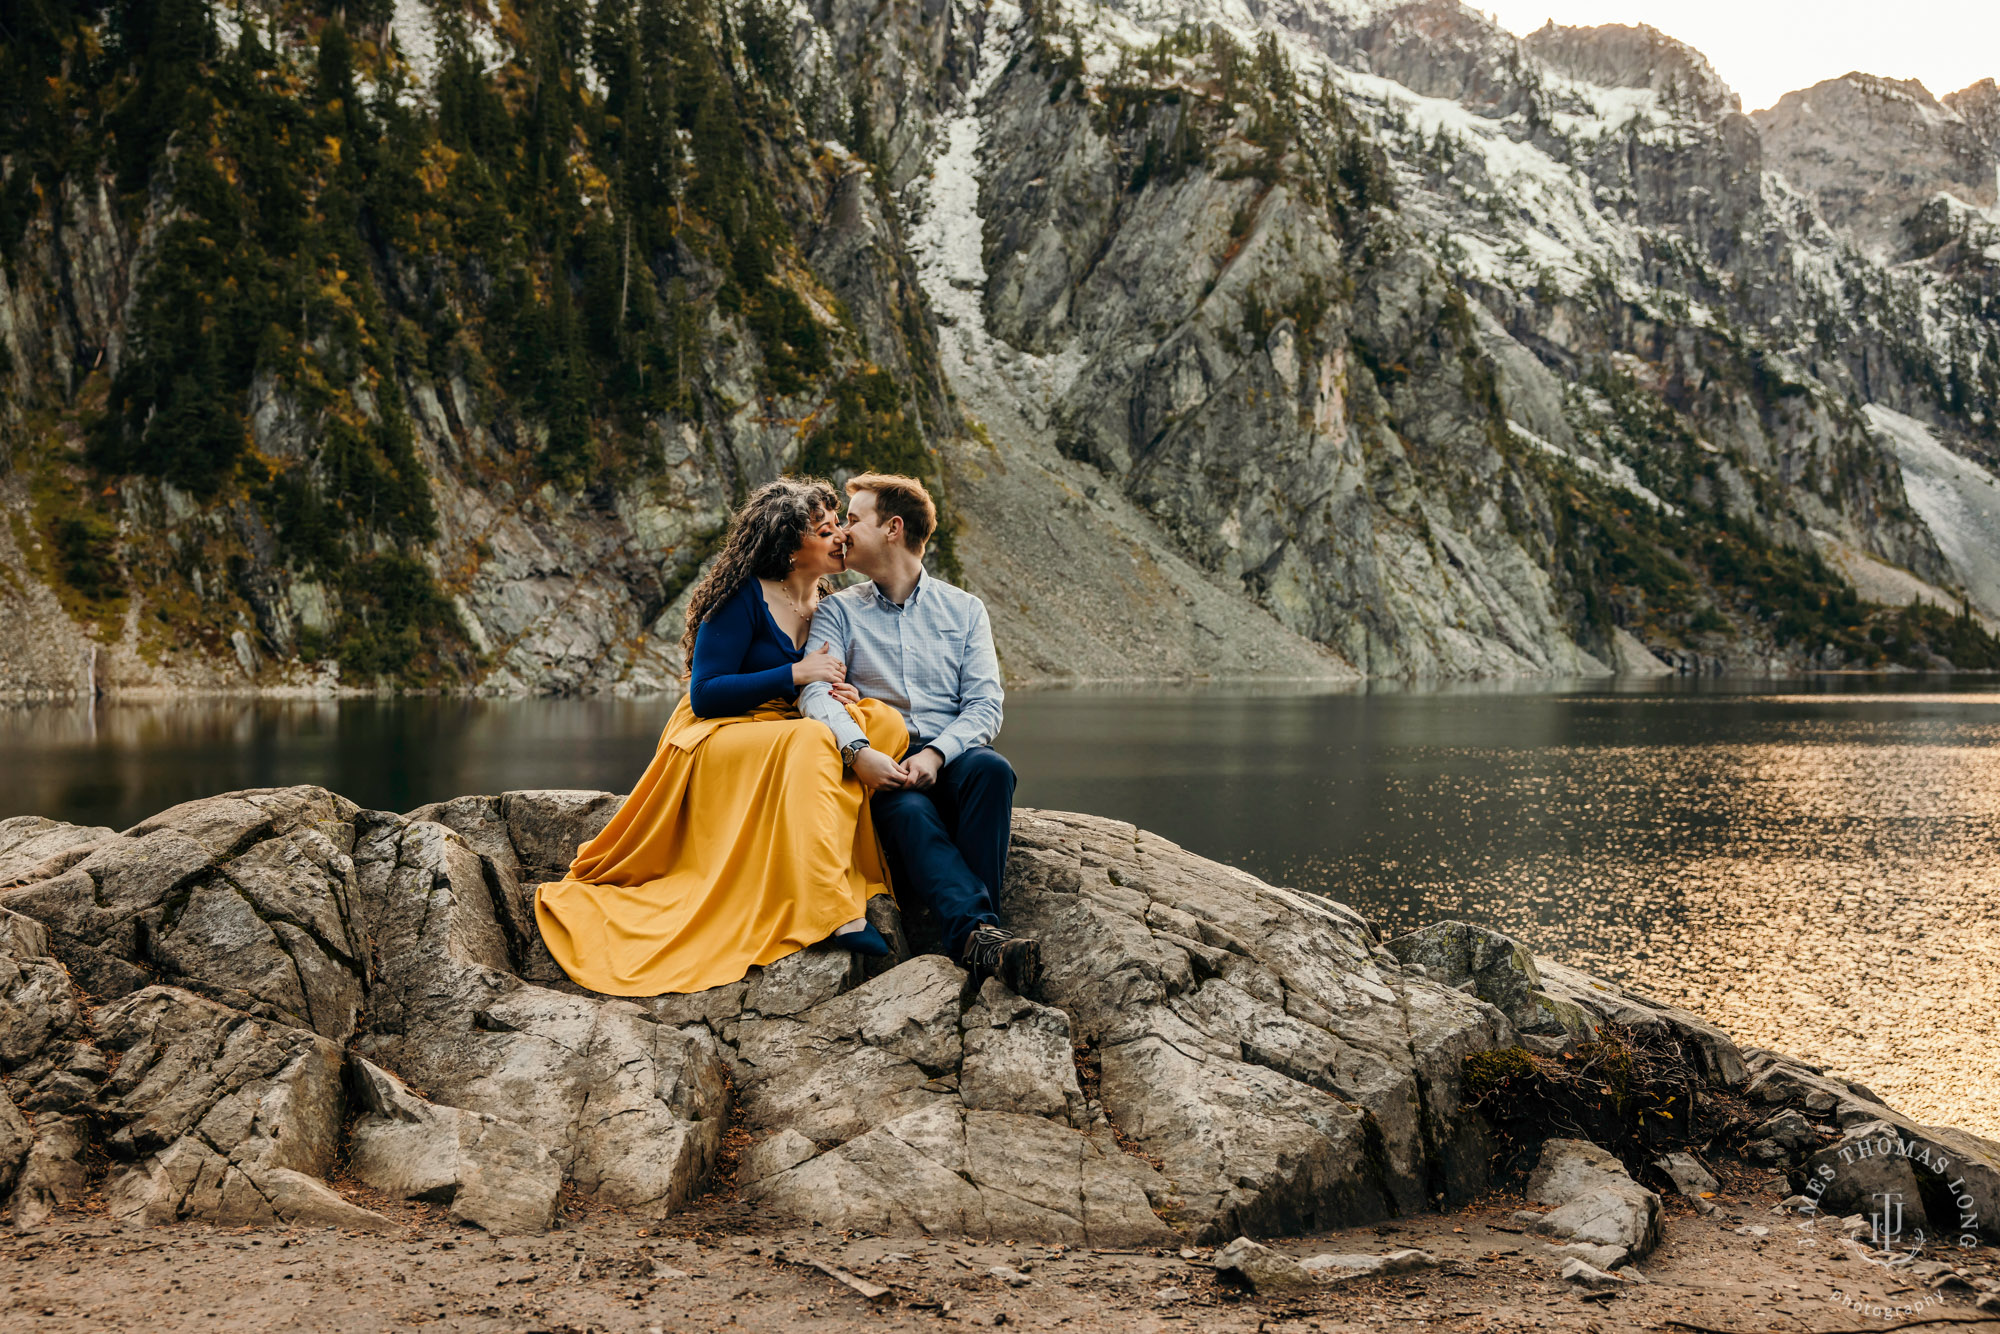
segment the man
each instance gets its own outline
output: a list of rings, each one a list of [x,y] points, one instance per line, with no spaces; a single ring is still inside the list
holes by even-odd
[[[980,599],[923,571],[922,554],[936,526],[936,507],[924,486],[909,477],[870,473],[847,481],[846,566],[871,580],[822,599],[807,641],[846,663],[848,684],[899,709],[909,727],[910,747],[902,763],[875,750],[823,681],[808,684],[799,697],[800,710],[833,729],[846,762],[867,789],[896,887],[929,903],[941,920],[947,951],[978,980],[993,975],[1019,994],[1037,984],[1039,944],[1001,928],[998,911],[1010,836],[1014,771],[988,744],[1001,728],[1003,693],[988,615]]]

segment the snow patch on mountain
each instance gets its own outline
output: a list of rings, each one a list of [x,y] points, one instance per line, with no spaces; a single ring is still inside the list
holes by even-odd
[[[1519,286],[1533,282],[1539,270],[1552,270],[1567,290],[1575,291],[1596,267],[1637,265],[1640,252],[1632,229],[1598,210],[1591,182],[1579,169],[1558,162],[1532,143],[1517,140],[1508,133],[1508,122],[1480,116],[1454,100],[1422,96],[1386,77],[1335,67],[1334,76],[1347,94],[1375,110],[1380,119],[1431,139],[1447,134],[1460,149],[1479,154],[1493,189],[1479,193],[1499,196],[1510,219],[1532,216],[1533,225],[1490,221],[1482,228],[1466,228],[1462,220],[1441,218],[1455,247],[1464,253],[1463,270],[1483,280]],[[1598,89],[1610,103],[1620,103],[1636,113],[1654,97],[1649,90]]]
[[[216,30],[220,47],[226,51],[234,48],[240,43],[242,28],[237,7],[232,4],[226,8],[219,0],[211,0],[209,7],[210,18]]]
[[[1955,613],[1961,605],[1958,595],[1861,551],[1832,533],[1821,529],[1812,529],[1811,533],[1824,559],[1852,584],[1861,600],[1888,606],[1903,606],[1916,603],[1924,603]],[[2000,629],[2000,621],[1982,615],[1981,619],[1991,633]]]
[[[1566,90],[1580,103],[1590,109],[1586,112],[1556,111],[1550,117],[1551,124],[1566,137],[1573,139],[1597,138],[1611,132],[1622,132],[1636,121],[1646,128],[1661,125],[1668,119],[1661,110],[1659,93],[1649,88],[1615,88],[1569,80],[1558,83],[1552,78],[1551,83]]]
[[[983,304],[987,275],[984,263],[979,164],[987,130],[978,105],[1021,46],[1021,11],[1012,0],[995,0],[988,12],[990,38],[957,114],[942,125],[940,147],[929,175],[912,182],[908,190],[911,213],[918,219],[909,236],[920,282],[939,320],[940,350],[946,370],[980,415],[1009,412],[1037,430],[1047,425],[1050,409],[1075,379],[1087,358],[1075,345],[1047,357],[1020,351],[988,332]],[[992,401],[992,390],[1000,390],[1001,403]]]
[[[1645,486],[1628,463],[1614,456],[1606,463],[1563,448],[1549,441],[1510,419],[1507,424],[1512,435],[1519,440],[1561,460],[1594,479],[1638,497],[1657,510],[1678,518],[1682,511]]]
[[[413,80],[418,88],[426,90],[434,87],[441,62],[440,37],[434,12],[425,0],[395,0],[390,30],[396,48],[410,68]]]
[[[411,85],[401,99],[411,104],[429,104],[441,68],[447,39],[432,0],[394,0],[388,35],[410,71]],[[510,49],[481,14],[482,6],[475,6],[462,17],[465,40],[483,72],[492,73],[509,58]],[[582,78],[601,96],[594,69],[586,63],[582,66]]]
[[[1988,617],[2000,617],[2000,478],[1943,446],[1924,423],[1880,405],[1870,403],[1863,410],[1871,428],[1891,448],[1901,467],[1906,497],[1932,533],[1939,549],[1961,581],[1973,606]]]

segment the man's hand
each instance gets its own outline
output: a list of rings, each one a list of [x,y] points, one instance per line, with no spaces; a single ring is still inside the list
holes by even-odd
[[[854,758],[852,768],[858,780],[871,792],[887,789],[898,789],[908,785],[908,775],[904,767],[889,759],[887,755],[871,746],[860,749]]]
[[[907,784],[913,788],[927,788],[933,785],[943,764],[943,756],[934,749],[927,747],[914,756],[905,761],[902,767],[907,777]]]

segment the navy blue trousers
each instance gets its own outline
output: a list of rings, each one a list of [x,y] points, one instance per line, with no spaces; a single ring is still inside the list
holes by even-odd
[[[988,747],[974,747],[944,766],[929,789],[882,789],[872,796],[872,814],[886,854],[895,892],[921,900],[938,916],[947,954],[956,962],[971,931],[983,923],[996,923],[1011,832],[1012,799],[1017,778],[1009,762]],[[923,743],[912,743],[909,753],[915,755]]]

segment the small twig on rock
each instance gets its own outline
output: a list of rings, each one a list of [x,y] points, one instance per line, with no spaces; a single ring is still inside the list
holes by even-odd
[[[880,1284],[872,1282],[816,1258],[808,1258],[805,1262],[813,1268],[843,1284],[871,1302],[880,1301],[890,1295],[890,1289]]]

